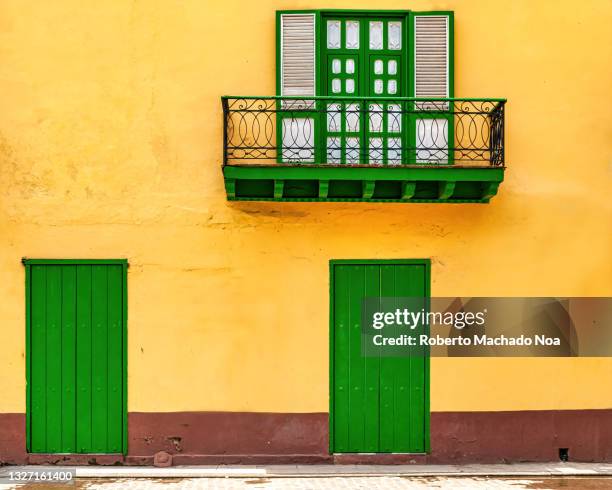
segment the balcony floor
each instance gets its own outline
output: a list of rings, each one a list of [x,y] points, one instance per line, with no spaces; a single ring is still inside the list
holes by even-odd
[[[503,181],[505,167],[445,165],[431,166],[405,165],[401,166],[273,164],[269,165],[233,164],[222,167],[228,200],[257,201],[388,202],[421,203],[487,203],[497,192],[499,184]]]

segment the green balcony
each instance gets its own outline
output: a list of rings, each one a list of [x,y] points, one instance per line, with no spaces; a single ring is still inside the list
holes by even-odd
[[[228,200],[253,201],[333,201],[472,203],[487,203],[496,194],[504,176],[504,99],[440,99],[337,97],[312,97],[299,99],[290,97],[223,97],[224,135],[224,155],[223,172]]]

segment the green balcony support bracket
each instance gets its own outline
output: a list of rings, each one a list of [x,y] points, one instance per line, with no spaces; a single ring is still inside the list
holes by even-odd
[[[416,188],[416,182],[402,182],[401,200],[406,201],[410,200],[414,196]]]
[[[500,183],[501,182],[491,182],[483,184],[483,192],[482,199],[484,200],[488,200],[497,194]]]
[[[229,198],[235,198],[236,196],[236,179],[230,179],[226,178],[225,181],[225,186],[228,199]]]
[[[274,180],[274,198],[276,199],[280,199],[283,197],[284,185],[285,181],[283,180]]]
[[[443,181],[445,182],[440,182],[439,186],[439,190],[438,197],[441,200],[445,200],[451,198],[454,192],[456,183],[455,181]]]
[[[327,180],[320,180],[319,182],[318,197],[321,199],[326,199],[328,195],[329,187],[329,181]]]
[[[362,198],[365,199],[371,199],[374,193],[376,181],[371,181],[367,180],[362,182]]]

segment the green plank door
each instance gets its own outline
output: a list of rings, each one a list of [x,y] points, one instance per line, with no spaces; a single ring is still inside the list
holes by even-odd
[[[363,297],[424,297],[428,295],[429,285],[428,263],[415,261],[385,263],[332,263],[332,341],[333,345],[331,422],[332,430],[332,451],[338,453],[421,453],[428,451],[428,359],[424,357],[364,357],[361,353],[361,310]]]
[[[35,453],[123,453],[124,413],[123,387],[125,370],[124,361],[124,266],[120,264],[38,263],[27,266],[28,282],[28,365],[29,369],[28,438],[28,450]]]

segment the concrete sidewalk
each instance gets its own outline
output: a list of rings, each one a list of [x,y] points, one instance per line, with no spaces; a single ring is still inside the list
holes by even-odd
[[[271,465],[237,466],[180,466],[164,468],[129,466],[82,466],[72,467],[50,466],[8,466],[0,468],[0,477],[7,475],[11,471],[32,471],[76,469],[76,478],[255,478],[294,478],[307,477],[311,478],[403,476],[426,477],[442,476],[447,477],[459,477],[484,476],[505,477],[534,476],[538,477],[563,476],[612,476],[612,463],[521,463],[515,464],[434,465]]]

